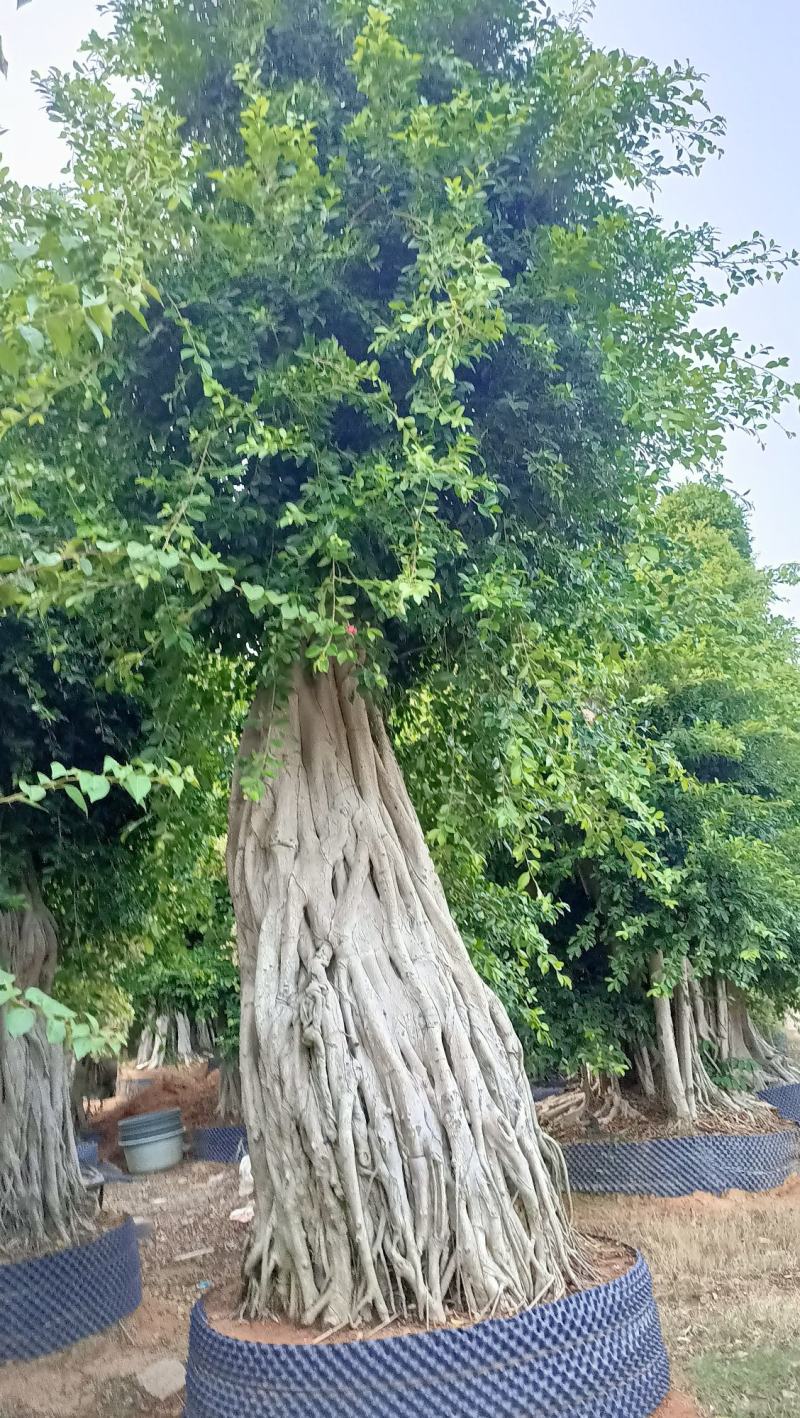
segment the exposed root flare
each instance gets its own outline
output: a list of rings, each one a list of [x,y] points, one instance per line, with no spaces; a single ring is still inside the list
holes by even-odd
[[[609,1074],[597,1074],[584,1065],[581,1071],[581,1086],[542,1100],[537,1106],[537,1115],[541,1128],[559,1138],[577,1130],[609,1131],[617,1124],[641,1120],[643,1114],[622,1096],[619,1079]]]
[[[272,719],[267,695],[257,698],[240,748],[243,760],[267,753],[278,762],[258,804],[246,800],[235,782],[230,812],[228,870],[237,921],[242,980],[241,1078],[255,1189],[256,1215],[245,1267],[245,1312],[254,1316],[277,1312],[305,1325],[380,1324],[396,1314],[439,1324],[450,1305],[476,1316],[510,1311],[546,1295],[556,1297],[585,1271],[559,1193],[567,1183],[560,1150],[539,1128],[525,1075],[521,1050],[504,1009],[477,976],[449,911],[383,725],[357,691],[354,677],[338,668],[312,679],[297,669],[283,714]]]
[[[751,1089],[763,1086],[764,1070],[754,1069],[747,1081],[747,1087],[721,1086],[712,1079],[701,1052],[701,1040],[722,1065],[756,1060],[756,1053],[749,1050],[748,1041],[766,1058],[771,1053],[775,1069],[780,1056],[756,1033],[743,1006],[736,1029],[731,999],[724,981],[714,983],[713,993],[701,990],[688,961],[684,960],[681,978],[671,997],[654,997],[658,1047],[656,1061],[663,1096],[670,1114],[687,1129],[694,1126],[699,1117],[757,1115],[772,1111],[769,1105],[757,1098]],[[663,957],[657,952],[651,959],[651,975],[654,985],[663,978]]]
[[[238,1058],[225,1058],[219,1062],[219,1090],[216,1114],[221,1120],[238,1123],[242,1120],[242,1094],[240,1072]]]
[[[39,1246],[52,1239],[68,1243],[79,1230],[86,1194],[81,1179],[74,1137],[69,1075],[63,1046],[48,1043],[44,1019],[38,1018],[31,1030],[20,1038],[8,1035],[4,1011],[0,1010],[0,1249],[18,1244]],[[29,903],[25,909],[0,912],[0,967],[12,973],[22,989],[34,985],[47,991],[51,987],[56,965],[57,943],[53,919],[42,903],[35,885],[28,888]]]

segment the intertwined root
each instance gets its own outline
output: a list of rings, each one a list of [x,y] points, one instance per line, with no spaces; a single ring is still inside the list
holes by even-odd
[[[439,1323],[449,1303],[476,1315],[508,1310],[562,1292],[581,1264],[558,1194],[565,1178],[560,1153],[537,1125],[519,1045],[503,1008],[475,973],[449,911],[383,725],[357,692],[354,678],[337,669],[314,679],[297,670],[283,714],[278,719],[263,698],[257,701],[241,747],[244,760],[265,754],[277,761],[258,804],[246,800],[235,784],[230,814],[229,876],[237,920],[242,976],[241,1072],[257,1207],[246,1271],[248,1313],[281,1312],[302,1323],[380,1322],[413,1309],[420,1318]]]
[[[31,1030],[21,1037],[10,1037],[3,1014],[0,1010],[0,1248],[21,1243],[39,1245],[52,1238],[66,1242],[75,1235],[86,1196],[80,1176],[73,1131],[69,1079],[63,1046],[47,1042],[44,1019],[38,1019]],[[0,912],[0,967],[12,973],[20,987],[34,985],[48,990],[55,968],[57,944],[53,920],[36,896],[25,910]]]

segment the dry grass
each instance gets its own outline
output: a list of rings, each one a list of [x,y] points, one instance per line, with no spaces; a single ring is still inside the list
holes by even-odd
[[[665,1334],[679,1382],[695,1392],[712,1418],[796,1418],[800,1410],[800,1179],[794,1178],[783,1187],[765,1194],[730,1193],[721,1199],[709,1196],[657,1201],[635,1198],[577,1198],[576,1219],[581,1229],[626,1240],[642,1249],[652,1269]]]

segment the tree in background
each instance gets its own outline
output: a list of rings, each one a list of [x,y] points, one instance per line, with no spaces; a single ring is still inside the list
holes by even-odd
[[[97,689],[97,653],[66,619],[55,618],[44,628],[6,615],[0,622],[0,707],[3,725],[0,769],[0,1001],[9,1007],[0,1011],[0,1097],[3,1125],[0,1135],[0,1244],[26,1237],[38,1245],[50,1234],[62,1240],[73,1234],[83,1194],[73,1136],[66,1044],[78,1059],[107,1041],[84,990],[76,1003],[83,1017],[49,996],[56,974],[65,923],[58,910],[59,892],[66,876],[93,877],[109,847],[136,818],[139,805],[155,779],[165,780],[152,763],[136,760],[142,730],[140,707],[128,696]],[[112,785],[127,791],[111,794]],[[89,802],[97,805],[90,818]]]
[[[384,724],[412,694],[441,721],[441,671],[459,687],[452,734],[475,794],[502,827],[500,883],[513,863],[523,893],[539,874],[542,811],[583,822],[575,755],[602,755],[579,728],[602,718],[592,699],[615,668],[564,664],[566,647],[539,648],[548,594],[573,610],[598,587],[609,605],[660,472],[715,462],[730,424],[763,425],[791,392],[778,371],[742,356],[728,331],[699,333],[693,316],[757,274],[781,273],[784,258],[758,241],[722,253],[708,231],[667,233],[614,191],[699,167],[721,130],[705,112],[695,73],[594,52],[580,35],[513,4],[396,5],[392,15],[358,6],[266,7],[258,0],[196,7],[119,2],[113,44],[72,79],[52,79],[50,103],[73,148],[74,195],[17,197],[7,256],[6,495],[21,505],[35,467],[38,515],[16,511],[7,597],[18,613],[94,615],[119,682],[178,685],[199,645],[246,662],[256,688],[232,787],[228,855],[241,965],[241,1078],[256,1193],[256,1217],[246,1267],[250,1313],[278,1310],[305,1324],[379,1321],[407,1308],[435,1323],[451,1302],[479,1315],[558,1295],[583,1271],[561,1204],[562,1163],[530,1103],[521,1050],[504,1007],[477,974],[454,922]],[[591,838],[623,842],[639,873],[660,868],[628,829],[628,813],[650,816],[627,764],[592,796]],[[543,730],[555,727],[555,762],[539,761]],[[499,726],[504,758],[487,757],[486,730]],[[108,79],[133,79],[121,109]],[[585,644],[586,619],[578,616],[572,654]]]
[[[671,1113],[686,1125],[705,1110],[742,1108],[744,1091],[795,1076],[752,1021],[748,1002],[770,1001],[780,1014],[797,1005],[797,828],[800,799],[798,709],[800,669],[797,628],[771,608],[779,576],[755,567],[743,507],[717,483],[686,484],[662,498],[652,531],[659,553],[649,586],[656,599],[652,633],[631,662],[628,691],[647,741],[658,745],[662,771],[654,776],[650,796],[662,822],[657,849],[668,875],[663,890],[655,894],[633,879],[624,859],[584,865],[585,915],[573,942],[583,951],[600,947],[607,954],[610,988],[628,996],[635,979],[649,992],[655,1012],[655,1033],[633,1050],[641,1085],[651,1092],[654,1071]]]

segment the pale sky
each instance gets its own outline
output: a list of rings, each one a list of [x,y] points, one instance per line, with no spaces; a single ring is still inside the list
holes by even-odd
[[[800,186],[797,161],[800,103],[797,57],[800,52],[800,0],[765,0],[756,8],[750,0],[598,0],[588,29],[594,42],[665,62],[687,58],[708,77],[707,92],[712,108],[726,116],[728,127],[724,158],[709,165],[699,180],[676,179],[665,184],[655,205],[665,218],[689,223],[712,222],[727,240],[748,236],[757,229],[788,247],[800,246]],[[30,81],[31,70],[68,66],[89,29],[103,25],[94,0],[33,0],[17,12],[15,0],[0,0],[0,33],[9,64],[8,80],[0,82],[0,126],[8,130],[0,139],[0,154],[17,180],[44,183],[57,178],[64,158]],[[753,502],[753,526],[759,560],[770,565],[800,560],[800,438],[791,442],[777,429],[769,433],[765,452],[743,434],[732,438],[726,468],[729,479]],[[725,320],[751,343],[768,343],[791,358],[790,376],[800,380],[800,270],[787,274],[780,285],[748,290],[728,310]],[[800,587],[787,593],[787,604],[800,619]],[[800,419],[793,417],[789,424],[800,432]]]

